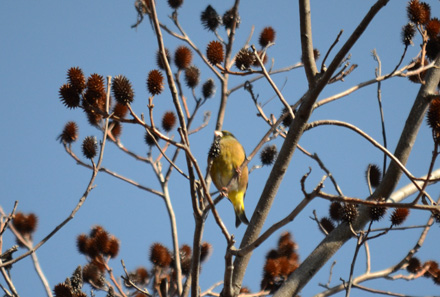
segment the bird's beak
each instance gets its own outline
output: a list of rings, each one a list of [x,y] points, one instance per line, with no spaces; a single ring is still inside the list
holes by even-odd
[[[214,131],[215,138],[216,137],[222,137],[223,135],[221,131],[216,131],[218,130]]]

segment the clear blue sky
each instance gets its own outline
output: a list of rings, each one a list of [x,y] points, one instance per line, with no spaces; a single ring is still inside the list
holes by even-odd
[[[86,75],[97,73],[105,76],[123,74],[131,80],[136,94],[133,106],[137,113],[147,113],[148,94],[145,85],[147,73],[154,68],[157,43],[147,19],[136,30],[129,27],[137,21],[133,1],[1,1],[0,7],[0,88],[2,96],[1,137],[0,206],[9,213],[15,201],[19,201],[18,210],[26,213],[33,212],[39,216],[39,225],[34,237],[37,242],[69,215],[84,192],[91,175],[90,170],[77,165],[56,140],[66,122],[72,120],[78,122],[81,139],[89,135],[102,136],[99,131],[89,126],[82,110],[66,110],[58,97],[59,87],[65,82],[67,68],[80,66]],[[102,225],[121,240],[120,255],[111,264],[117,276],[123,274],[119,259],[124,259],[129,271],[141,265],[151,268],[148,258],[149,246],[154,242],[161,242],[171,248],[170,227],[164,203],[156,197],[101,173],[95,182],[96,186],[74,219],[70,222],[37,252],[42,268],[52,287],[69,276],[77,266],[86,264],[86,259],[76,251],[76,235],[88,232],[93,225]],[[354,133],[337,127],[326,127],[307,132],[300,144],[312,153],[317,153],[336,178],[345,195],[365,198],[368,194],[364,173],[368,163],[382,164],[382,154]],[[390,1],[352,50],[351,62],[360,65],[346,80],[329,86],[322,95],[320,100],[373,77],[376,65],[371,55],[371,50],[376,49],[382,61],[383,73],[391,71],[399,60],[403,49],[400,39],[400,29],[406,22],[406,1]],[[299,24],[297,4],[290,1],[242,1],[240,12],[242,20],[233,51],[238,51],[248,37],[253,24],[256,28],[251,43],[257,44],[259,31],[271,25],[277,32],[276,44],[268,50],[269,57],[275,59],[274,69],[298,63],[300,56]],[[321,51],[321,59],[340,31],[345,30],[340,42],[345,41],[373,1],[312,1],[313,45]],[[254,253],[243,284],[255,292],[259,290],[265,253],[275,245],[281,232],[288,229],[298,243],[300,259],[304,259],[324,237],[310,218],[315,208],[319,216],[327,215],[328,202],[318,199],[311,203],[296,220],[278,232]],[[375,86],[373,85],[337,102],[321,107],[311,119],[337,119],[355,124],[381,142],[380,125]],[[240,89],[230,97],[224,128],[233,132],[249,153],[267,130],[248,94]],[[290,212],[302,198],[299,181],[310,167],[314,170],[306,184],[311,191],[324,174],[315,163],[297,150],[267,222],[267,228]],[[419,88],[402,77],[383,83],[382,95],[389,147],[393,151],[406,117]],[[371,242],[373,271],[395,264],[413,246],[420,230],[393,233]],[[149,166],[133,160],[119,151],[111,142],[107,144],[103,165],[144,185],[159,189],[159,185]],[[171,196],[177,218],[180,244],[191,244],[194,224],[187,183],[175,173],[171,179]],[[182,26],[202,51],[215,36],[201,28],[199,17],[206,5],[211,4],[222,14],[233,2],[186,2],[178,13]],[[204,239],[213,245],[215,251],[203,268],[200,286],[203,292],[223,277],[225,240],[210,215],[207,220]],[[219,93],[201,108],[193,127],[201,125],[204,111],[212,111],[211,122],[202,132],[191,137],[192,150],[202,168],[206,167],[206,157],[212,138],[219,99]],[[44,290],[34,271],[29,257],[14,265],[12,278],[21,296],[43,296]],[[423,175],[428,167],[433,147],[430,130],[424,123],[408,165],[409,170],[416,176]],[[415,295],[439,295],[439,288],[426,278],[414,282],[396,281],[377,281],[370,287]],[[274,76],[289,103],[296,102],[306,89],[303,68]],[[246,203],[248,218],[252,215],[270,169],[264,168],[251,173]],[[347,279],[355,242],[350,240],[335,256],[336,264],[331,285],[340,284],[339,277]],[[142,156],[147,151],[141,127],[124,127],[121,141],[125,146]],[[434,226],[418,256],[422,260],[440,260],[438,247],[439,226]],[[230,232],[241,238],[245,227],[235,229],[233,212],[229,202],[221,201],[218,209]],[[330,262],[311,281],[300,295],[311,296],[321,291],[317,283],[327,283]],[[171,96],[166,92],[154,98],[156,119],[172,107]],[[265,80],[253,86],[261,102],[266,102],[275,95]],[[171,28],[175,29],[168,17],[172,12],[163,0],[158,2],[159,18]],[[283,105],[275,97],[265,107],[266,113],[278,116]],[[413,211],[407,225],[425,224],[428,214]],[[165,34],[165,45],[172,51],[182,43]],[[409,62],[417,53],[421,39],[417,39],[404,61]],[[6,231],[3,242],[3,252],[15,243],[10,233]],[[363,253],[357,263],[356,276],[365,270]],[[202,81],[214,76],[207,68],[202,67]],[[243,82],[243,77],[231,78],[230,87]],[[439,186],[430,189],[431,197],[438,198]],[[435,1],[431,2],[433,14],[439,11],[440,5]],[[81,155],[80,142],[73,145],[76,155]],[[331,184],[327,182],[325,190],[333,193]],[[185,168],[182,153],[178,164]],[[403,177],[401,186],[409,182]],[[256,158],[250,166],[260,163]],[[193,63],[201,64],[198,56]]]

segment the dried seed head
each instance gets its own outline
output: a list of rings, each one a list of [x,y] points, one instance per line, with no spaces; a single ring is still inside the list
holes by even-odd
[[[261,61],[262,58],[262,63],[265,64],[267,63],[268,59],[267,52],[264,52],[261,50],[257,52],[257,54]],[[257,59],[255,59],[255,61],[253,65],[251,66],[256,67],[260,67],[260,65]]]
[[[70,286],[64,283],[60,283],[54,286],[54,293],[55,297],[73,297]]]
[[[405,46],[407,46],[411,45],[416,32],[416,29],[413,23],[409,23],[402,27],[401,37],[402,35],[402,41]]]
[[[209,43],[207,47],[206,54],[208,61],[213,65],[219,64],[223,62],[224,58],[224,52],[222,43],[218,41],[214,40]]]
[[[435,18],[430,19],[425,28],[430,39],[438,39],[440,32],[440,21],[439,19],[434,17]]]
[[[426,277],[437,277],[440,271],[439,270],[439,266],[437,262],[432,260],[428,260],[430,261],[426,261],[423,265],[427,270],[424,275]]]
[[[96,156],[98,147],[96,138],[93,136],[87,136],[84,140],[82,146],[82,151],[84,156],[89,159],[93,159]]]
[[[244,71],[248,70],[255,62],[256,58],[253,52],[250,48],[242,48],[237,54],[235,60],[235,65],[239,70]]]
[[[231,29],[235,19],[236,23],[236,28],[238,28],[240,23],[240,17],[236,11],[234,14],[234,10],[233,8],[225,12],[222,18],[223,24],[224,25],[226,29]]]
[[[433,131],[434,141],[438,141],[438,137],[440,133],[440,98],[436,97],[431,101],[427,115],[427,122],[430,127]]]
[[[114,78],[113,82],[112,87],[113,94],[118,104],[125,105],[133,102],[134,96],[134,92],[132,88],[132,86],[130,82],[126,77],[122,75],[119,75]]]
[[[294,245],[293,249],[297,248],[296,247],[296,245],[293,240],[292,237],[291,233],[287,231],[283,231],[285,232],[282,232],[278,241],[278,251],[280,252],[283,248],[284,246],[289,245],[289,247],[292,242]]]
[[[163,60],[162,56],[160,52],[160,50],[159,49],[156,53],[156,61],[157,65],[160,69],[165,70],[165,64]],[[165,52],[166,58],[169,64],[173,60],[171,59],[171,55],[168,49],[166,48],[165,47]]]
[[[102,228],[98,230],[97,230],[92,238],[93,241],[92,241],[96,246],[96,250],[97,250],[102,254],[106,254],[108,249],[109,244],[109,240],[110,236],[108,232]]]
[[[169,132],[175,127],[177,120],[175,113],[171,111],[166,111],[168,112],[165,112],[162,118],[162,127],[165,132]]]
[[[79,253],[82,254],[86,255],[87,253],[88,247],[88,243],[89,237],[85,234],[81,234],[77,236],[76,245]]]
[[[390,218],[392,225],[397,226],[401,225],[406,219],[408,217],[409,213],[410,212],[408,208],[395,208]]]
[[[292,116],[291,116],[286,107],[285,107],[282,109],[281,116],[287,113],[289,114],[284,118],[282,122],[283,126],[289,128],[293,120]],[[295,115],[296,110],[293,110],[293,114]]]
[[[212,252],[213,249],[211,244],[207,242],[203,242],[201,246],[200,257],[200,261],[203,262],[207,260],[210,256]]]
[[[68,122],[67,122],[63,129],[62,133],[58,136],[58,139],[63,143],[70,144],[74,142],[78,139],[78,127],[76,123],[72,121]]]
[[[176,49],[174,57],[174,61],[177,67],[181,70],[185,69],[191,65],[192,59],[192,53],[190,49],[185,46],[181,46]]]
[[[184,275],[188,275],[190,271],[191,265],[191,259],[192,251],[190,246],[185,244],[185,245],[182,246],[179,251],[180,255],[182,272]]]
[[[91,109],[87,109],[85,110],[87,118],[87,119],[90,125],[95,126],[99,126],[99,125],[103,118],[102,115],[95,111]]]
[[[408,4],[407,9],[407,13],[408,19],[414,23],[419,24],[425,24],[429,21],[430,17],[430,7],[427,3],[423,2],[419,2],[419,0],[411,0]]]
[[[321,217],[320,223],[323,229],[328,233],[329,233],[334,230],[335,226],[333,222],[328,218],[327,217],[323,217],[322,219]]]
[[[104,276],[97,266],[93,263],[90,263],[83,267],[83,281],[91,284],[100,288],[104,286],[105,282]]]
[[[150,260],[153,264],[158,266],[161,267],[167,267],[171,264],[172,258],[168,249],[161,244],[159,243],[155,243],[151,246],[150,251]]]
[[[159,139],[157,137],[153,136],[151,136],[146,130],[144,138],[147,145],[151,147],[155,145],[155,140],[154,142],[155,138],[158,142]]]
[[[111,133],[113,136],[113,137],[117,139],[120,138],[120,137],[122,133],[122,124],[120,122],[116,121],[112,121],[110,124],[111,127],[112,125]]]
[[[199,84],[200,78],[200,72],[199,68],[193,65],[185,69],[185,80],[186,84],[189,88],[193,89]]]
[[[387,209],[386,207],[380,206],[373,206],[369,207],[369,215],[372,221],[378,221],[382,219],[386,213]],[[384,202],[385,200],[385,198],[379,198],[375,200],[377,201]]]
[[[67,71],[67,76],[69,83],[75,90],[78,94],[82,92],[85,88],[86,86],[85,77],[82,70],[78,67],[72,67]]]
[[[341,220],[342,204],[336,201],[330,204],[329,211],[330,218],[335,221],[339,221]]]
[[[315,48],[313,51],[315,61],[316,59],[317,61],[320,57],[320,55],[321,55],[319,50]]]
[[[212,31],[215,31],[217,28],[221,23],[221,18],[217,13],[215,9],[210,5],[208,5],[205,10],[201,13],[201,21],[205,29]]]
[[[183,4],[183,0],[168,0],[168,4],[171,8],[176,10]]]
[[[349,203],[346,203],[341,209],[341,219],[346,222],[349,223],[353,223],[356,218],[357,218],[358,214],[357,206],[353,204]]]
[[[220,141],[221,137],[220,136],[216,136],[211,146],[208,154],[208,158],[210,159],[214,159],[218,157],[220,153]]]
[[[375,164],[369,164],[367,168],[366,173],[367,180],[369,179],[371,186],[374,188],[378,187],[381,181],[382,177],[382,173],[379,167]]]
[[[422,267],[421,268],[421,263],[419,259],[415,257],[412,257],[408,262],[408,266],[406,268],[408,272],[413,273],[417,273]]]
[[[22,235],[29,235],[35,232],[38,223],[38,219],[36,215],[32,213],[30,213],[27,215],[21,212],[17,212],[14,216],[12,223],[16,230]]]
[[[134,276],[135,274],[134,282],[138,285],[140,285],[145,286],[147,283],[148,285],[149,278],[149,274],[146,268],[142,267],[138,267],[135,271]]]
[[[105,105],[106,95],[103,76],[100,75],[95,73],[90,76],[87,80],[87,88],[86,92],[84,96],[87,102],[93,106],[101,108]]]
[[[278,153],[277,150],[276,145],[268,145],[264,147],[260,154],[260,161],[261,161],[263,166],[268,165],[272,165],[276,158]]]
[[[117,101],[113,108],[113,112],[114,116],[115,116],[122,119],[123,118],[125,118],[128,112],[128,108],[127,105],[123,104],[121,104],[118,102]]]
[[[109,256],[111,257],[109,258],[114,258],[118,255],[120,244],[119,245],[119,240],[113,235],[112,235],[109,240],[105,254]]]
[[[259,39],[259,43],[261,46],[262,47],[266,47],[269,43],[273,43],[275,41],[276,33],[276,32],[272,27],[268,26],[270,27],[265,27],[260,34]]]
[[[215,87],[214,79],[210,78],[203,84],[202,89],[202,94],[204,98],[205,99],[206,99],[210,98],[214,96],[216,90]]]
[[[162,74],[159,70],[153,69],[155,70],[150,71],[148,75],[147,82],[147,87],[150,94],[154,96],[159,94],[163,91],[164,87],[164,83],[163,80],[164,78]]]
[[[62,102],[66,107],[72,109],[72,108],[76,108],[80,106],[80,96],[76,90],[75,89],[71,84],[65,84],[60,87],[59,91],[59,95]]]

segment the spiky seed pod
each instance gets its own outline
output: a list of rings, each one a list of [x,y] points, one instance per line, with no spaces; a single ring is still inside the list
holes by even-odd
[[[142,267],[138,267],[135,271],[134,273],[135,277],[134,282],[138,285],[144,286],[148,284],[149,278],[149,274],[146,268]]]
[[[63,129],[62,133],[58,136],[59,141],[66,144],[70,144],[74,142],[78,139],[78,127],[76,123],[72,121],[68,121],[70,122],[67,122]]]
[[[371,186],[374,188],[378,187],[381,181],[382,177],[382,173],[379,167],[375,164],[369,164],[367,168],[366,173],[367,180],[369,179]]]
[[[214,96],[216,91],[214,80],[211,78],[210,78],[203,84],[202,89],[202,94],[204,98],[205,100]]]
[[[177,67],[181,70],[185,69],[191,65],[192,59],[192,53],[190,49],[188,47],[184,46],[180,46],[176,49],[174,57],[174,61]]]
[[[176,10],[181,7],[182,3],[183,5],[183,0],[168,0],[168,4],[171,8]]]
[[[112,135],[117,139],[121,137],[120,136],[122,133],[122,124],[120,122],[116,121],[112,121],[111,124],[113,127],[111,131]]]
[[[163,60],[162,56],[160,52],[160,50],[159,49],[156,53],[156,63],[159,69],[165,70],[165,64]],[[170,51],[166,48],[165,47],[165,52],[166,58],[169,64],[170,63],[172,62]]]
[[[409,80],[414,83],[420,83],[423,81],[426,74],[426,71],[421,72],[421,73],[409,76],[408,77]],[[419,57],[415,62],[414,66],[408,68],[408,72],[417,70],[422,66],[421,64],[421,60]],[[424,59],[424,66],[428,65],[429,61],[428,63],[427,59]],[[428,46],[430,44],[430,42],[428,42]],[[427,48],[427,54],[428,52],[428,47]],[[439,48],[440,50],[440,47]]]
[[[431,102],[428,110],[427,117],[427,122],[430,127],[433,131],[434,141],[438,141],[438,137],[440,133],[440,98],[436,96]]]
[[[151,147],[155,145],[155,140],[154,142],[155,138],[158,142],[159,138],[158,140],[155,136],[151,136],[146,130],[145,134],[144,139],[147,145]]]
[[[281,267],[278,259],[267,259],[263,269],[265,274],[271,276],[272,278],[277,276],[280,275]]]
[[[101,114],[98,113],[91,109],[87,109],[85,110],[87,118],[87,119],[90,125],[98,127],[101,122],[103,118]]]
[[[86,255],[92,259],[99,257],[101,251],[98,249],[95,238],[91,237],[88,237],[86,243]]]
[[[95,237],[98,233],[106,231],[105,230],[102,226],[98,225],[94,225],[91,229],[89,235],[91,238]]]
[[[102,273],[97,266],[93,263],[90,263],[83,267],[83,278],[84,282],[86,282],[98,287],[99,288],[103,287],[105,283],[105,281],[104,277]]]
[[[208,155],[210,159],[214,159],[218,157],[220,153],[220,137],[218,136],[216,136],[212,144],[208,153]]]
[[[107,252],[109,243],[109,233],[103,229],[100,230],[94,234],[93,239],[94,244],[96,245],[96,249],[101,253],[104,254]]]
[[[427,270],[424,275],[426,277],[436,277],[438,274],[439,270],[439,266],[437,262],[432,260],[428,260],[430,261],[426,261],[423,265],[424,268],[425,266]]]
[[[340,221],[341,219],[341,212],[342,206],[340,202],[335,201],[330,204],[329,211],[329,215],[332,220],[336,221]]]
[[[241,287],[240,290],[240,294],[250,294],[251,292],[249,288],[245,287]]]
[[[237,54],[235,60],[235,65],[239,70],[244,71],[248,70],[255,62],[256,58],[253,52],[250,48],[242,48]]]
[[[27,235],[32,234],[36,230],[38,219],[35,214],[31,213],[27,215],[21,212],[17,212],[14,216],[12,223],[15,229],[22,235]]]
[[[106,95],[104,83],[104,79],[101,75],[94,73],[87,80],[87,89],[84,95],[84,97],[88,104],[92,105],[93,106],[101,108],[105,105]]]
[[[263,166],[265,166],[272,165],[276,158],[278,153],[276,145],[268,145],[264,147],[260,154],[260,160]]]
[[[82,254],[86,255],[87,253],[88,248],[89,238],[86,234],[81,234],[77,236],[76,245],[79,253]]]
[[[120,244],[119,245],[119,240],[113,235],[112,235],[109,240],[106,252],[104,253],[109,256],[111,257],[109,258],[114,258],[118,255]]]
[[[419,259],[415,257],[412,257],[408,262],[408,266],[406,268],[408,272],[413,273],[417,273],[422,267],[421,268],[421,263]]]
[[[165,112],[162,118],[162,127],[165,132],[169,132],[175,127],[177,120],[177,118],[174,112],[172,111],[168,111],[166,112]]]
[[[82,92],[85,89],[86,85],[85,77],[82,70],[78,67],[72,67],[68,70],[67,75],[67,77],[70,84],[75,90],[78,94]]]
[[[434,17],[435,18],[430,19],[428,23],[427,23],[425,27],[429,38],[432,39],[438,39],[440,32],[440,21],[438,18]]]
[[[215,31],[221,23],[221,18],[216,11],[211,5],[208,5],[205,10],[201,13],[201,21],[205,29],[212,31]]]
[[[314,59],[317,60],[319,59],[321,54],[319,50],[315,48],[313,51]]]
[[[225,12],[222,18],[223,25],[224,25],[226,29],[231,29],[233,25],[235,18],[236,24],[236,28],[238,28],[240,23],[240,17],[236,11],[234,14],[234,10],[233,8]]]
[[[372,221],[380,221],[384,216],[386,214],[387,208],[382,206],[372,206],[370,207],[369,208],[369,215]],[[385,200],[385,198],[379,198],[375,200],[377,201],[384,202]]]
[[[162,74],[159,70],[154,69],[149,72],[147,80],[147,88],[151,95],[156,96],[154,95],[158,95],[163,91],[164,85],[163,78],[164,80],[164,78]]]
[[[203,262],[207,260],[210,256],[212,252],[213,249],[211,244],[207,242],[203,242],[201,246],[200,257],[200,261]]]
[[[184,78],[187,86],[192,89],[193,89],[199,84],[200,80],[200,71],[198,67],[193,65],[185,69],[185,74]]]
[[[415,27],[413,23],[407,23],[406,25],[402,27],[401,37],[402,39],[402,43],[406,46],[407,46],[411,45],[416,32],[416,31]]]
[[[76,108],[80,106],[80,97],[78,93],[75,89],[71,84],[65,84],[60,87],[59,91],[59,95],[62,102],[67,108],[71,109]]]
[[[73,273],[70,279],[71,288],[73,293],[75,294],[79,294],[81,291],[83,284],[82,267],[80,266],[78,266]]]
[[[122,119],[125,118],[128,112],[128,108],[127,105],[123,104],[121,104],[118,102],[117,101],[113,108],[113,115],[117,117]]]
[[[273,43],[275,41],[276,33],[276,32],[272,27],[268,26],[270,27],[265,27],[261,32],[259,38],[259,43],[261,46],[262,47],[266,47],[269,43]]]
[[[150,260],[153,264],[163,268],[167,267],[171,264],[172,258],[170,254],[170,253],[166,247],[159,243],[155,243],[151,246],[150,251]]]
[[[289,114],[284,118],[282,122],[283,126],[289,128],[293,120],[292,116],[291,116],[286,107],[285,107],[282,109],[281,116],[287,113]],[[297,110],[293,110],[293,114],[295,115],[296,111]]]
[[[346,203],[341,209],[341,219],[346,222],[349,223],[353,223],[356,218],[357,218],[358,214],[357,206],[353,204],[349,203]]]
[[[328,233],[329,233],[334,230],[335,226],[333,222],[328,218],[326,217],[324,217],[320,219],[320,224],[324,230]]]
[[[25,227],[25,233],[31,234],[35,232],[38,224],[38,217],[33,213],[29,213],[27,217],[26,223],[24,227]]]
[[[121,75],[117,75],[113,80],[112,89],[113,94],[118,104],[125,105],[133,102],[134,96],[134,91],[133,91],[131,83],[125,76]]]
[[[407,15],[409,20],[417,24],[425,24],[429,21],[430,17],[430,7],[427,3],[423,2],[419,2],[419,0],[412,0],[408,3],[407,10]]]
[[[53,291],[55,297],[73,297],[73,295],[69,286],[64,283],[60,283],[56,285],[55,286]]]
[[[192,251],[190,246],[185,244],[185,245],[182,246],[179,251],[181,262],[182,273],[185,275],[188,275],[190,271],[191,265],[191,259]]]
[[[223,62],[224,58],[224,51],[222,43],[216,40],[214,40],[209,43],[207,47],[206,54],[208,61],[213,65],[219,64]]]
[[[96,156],[98,147],[96,138],[93,136],[87,136],[84,140],[82,144],[82,151],[84,156],[88,159],[92,159]]]
[[[406,219],[408,217],[409,213],[410,212],[408,208],[396,208],[392,213],[390,219],[392,225],[397,226],[401,225]]]
[[[265,53],[264,54],[262,50],[261,50],[257,52],[258,57],[261,59],[262,59],[262,63],[265,64],[267,63],[268,59],[267,52]],[[255,61],[252,66],[255,67],[260,67],[260,65],[257,59],[255,59]]]

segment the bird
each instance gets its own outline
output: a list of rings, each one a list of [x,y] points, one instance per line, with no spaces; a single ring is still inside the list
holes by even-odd
[[[248,167],[246,166],[240,170],[240,168],[246,157],[245,151],[243,147],[233,134],[225,130],[223,131],[215,131],[215,140],[211,147],[208,158],[208,164],[212,161],[210,169],[210,174],[212,181],[221,194],[228,197],[234,208],[236,216],[236,228],[238,228],[241,223],[248,225],[249,223],[245,213],[244,204],[244,200],[248,184]],[[237,175],[237,178],[233,178]]]

